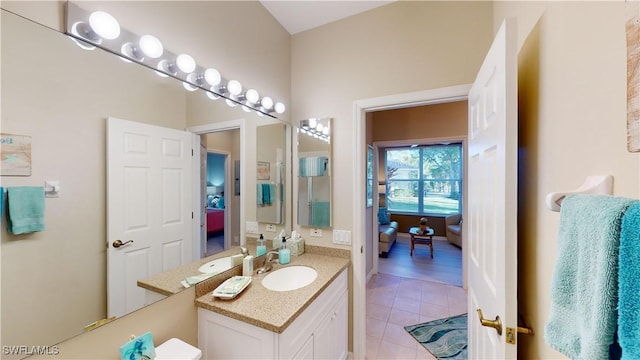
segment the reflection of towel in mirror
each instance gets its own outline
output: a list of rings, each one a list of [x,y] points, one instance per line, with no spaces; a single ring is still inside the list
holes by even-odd
[[[328,163],[328,158],[321,156],[315,156],[313,157],[306,157],[300,158],[299,163],[299,170],[300,176],[304,177],[311,176],[324,176],[326,172]]]
[[[4,205],[4,188],[2,187],[0,187],[0,225],[2,222],[3,213]]]
[[[257,184],[257,203],[258,205],[262,205],[264,204],[263,199],[263,188],[262,184]]]
[[[275,200],[275,184],[261,183],[263,184],[257,184],[257,205],[268,205],[272,204],[273,200]]]
[[[21,234],[41,231],[45,230],[45,225],[44,218],[45,214],[44,187],[9,187],[7,190],[7,200],[8,204],[7,209],[8,214],[7,229],[11,234]]]
[[[323,227],[330,227],[330,206],[329,202],[321,202],[315,201],[317,202],[312,202],[312,206],[311,223],[312,226]]]

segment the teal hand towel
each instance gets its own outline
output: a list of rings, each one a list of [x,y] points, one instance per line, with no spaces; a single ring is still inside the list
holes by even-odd
[[[609,346],[614,343],[614,335],[617,328],[618,259],[621,223],[625,210],[637,200],[602,195],[569,195],[562,201],[556,261],[551,283],[551,296],[549,320],[544,329],[544,337],[547,344],[572,359],[609,359]]]
[[[41,231],[45,230],[45,218],[44,187],[9,187],[7,190],[7,230],[13,234],[21,234]]]
[[[272,199],[271,190],[270,184],[264,183],[266,184],[262,184],[262,196],[263,204],[268,205],[269,205],[272,203]]]
[[[619,259],[619,284],[618,335],[619,343],[622,349],[622,360],[630,360],[640,359],[640,283],[637,278],[640,273],[640,203],[636,203],[628,208],[622,220],[622,225],[620,238]]]
[[[262,205],[264,204],[263,199],[263,188],[262,184],[257,184],[257,195],[256,193],[257,199],[257,205]]]
[[[312,202],[311,225],[319,227],[330,227],[330,202],[325,202],[316,201]]]

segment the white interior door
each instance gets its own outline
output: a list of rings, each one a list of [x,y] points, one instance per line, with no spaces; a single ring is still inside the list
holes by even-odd
[[[516,334],[509,335],[508,328],[517,329],[517,137],[518,133],[517,106],[517,57],[515,20],[506,20],[500,28],[469,93],[469,156],[468,160],[469,182],[469,211],[464,223],[467,230],[469,317],[469,359],[515,359],[517,355]],[[497,329],[481,325],[477,309],[481,309],[487,320],[500,319],[500,335]],[[512,339],[514,344],[506,342]]]
[[[145,290],[137,286],[138,280],[192,261],[192,162],[192,137],[188,132],[117,119],[108,118],[107,158],[108,170],[107,190],[108,292],[108,317],[119,317],[145,305]],[[116,247],[113,242],[120,240],[124,245]]]

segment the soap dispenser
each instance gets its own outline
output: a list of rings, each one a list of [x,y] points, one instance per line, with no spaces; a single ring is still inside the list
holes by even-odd
[[[260,256],[266,254],[266,243],[262,233],[260,236],[257,242],[256,256]]]
[[[290,260],[290,250],[287,245],[286,240],[286,239],[283,235],[282,240],[282,244],[280,249],[278,253],[279,257],[279,263],[283,265],[289,264]]]

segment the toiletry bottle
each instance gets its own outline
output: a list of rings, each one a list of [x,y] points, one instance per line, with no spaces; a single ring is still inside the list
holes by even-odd
[[[243,260],[243,276],[252,276],[253,274],[253,256],[251,255],[247,255]]]
[[[282,245],[279,251],[279,263],[283,265],[288,264],[290,261],[290,250],[287,246],[286,239],[283,235],[282,240]]]
[[[257,245],[256,256],[260,256],[266,254],[266,243],[262,233],[260,236],[257,242]]]

